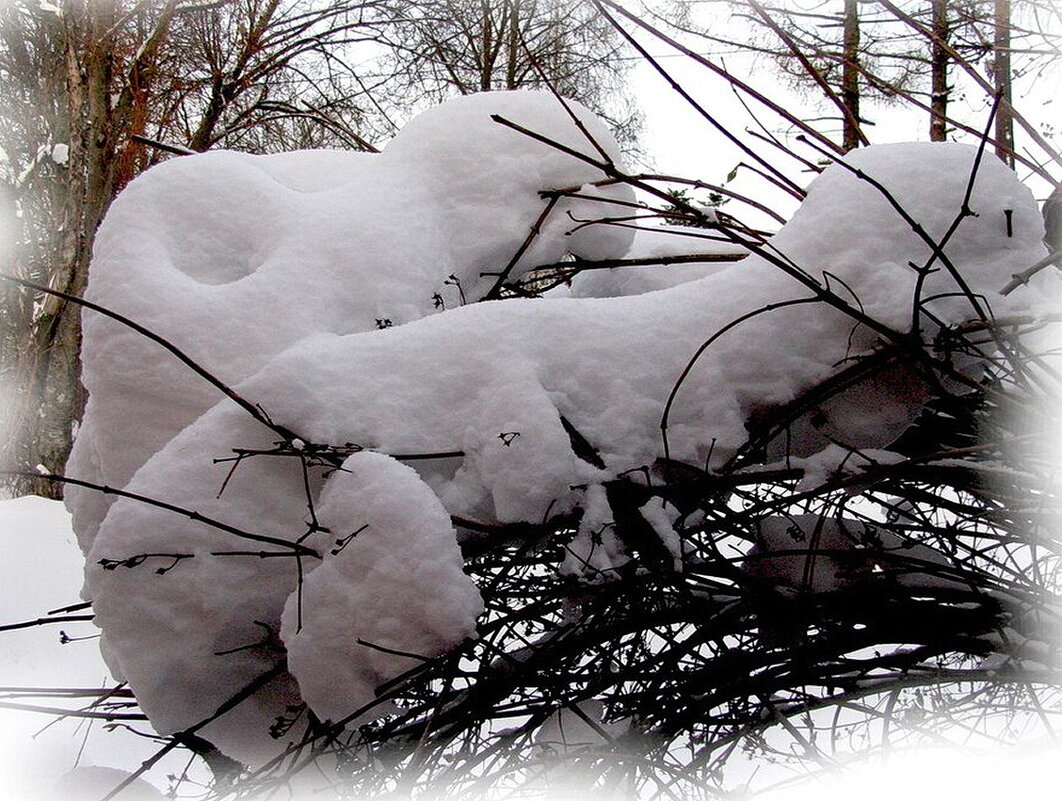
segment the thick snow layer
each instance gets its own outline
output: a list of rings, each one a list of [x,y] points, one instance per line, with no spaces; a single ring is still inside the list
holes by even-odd
[[[665,402],[679,374],[705,339],[741,315],[810,292],[765,259],[753,256],[708,278],[650,294],[626,298],[520,301],[464,307],[411,325],[366,336],[316,335],[295,345],[242,386],[276,418],[317,442],[353,442],[391,452],[464,450],[464,464],[437,490],[450,511],[509,520],[539,520],[569,485],[583,483],[595,473],[571,453],[561,414],[601,453],[609,475],[650,462],[662,453],[659,425]],[[815,303],[762,313],[717,340],[699,359],[677,395],[667,422],[673,457],[701,464],[714,444],[713,461],[719,464],[744,441],[750,411],[789,401],[875,342],[876,336],[839,311]],[[836,166],[812,186],[804,207],[775,238],[771,247],[815,277],[829,271],[831,283],[886,325],[906,331],[911,315],[916,272],[906,264],[926,262],[929,250],[871,186]],[[1001,164],[986,162],[971,201],[980,216],[965,219],[947,249],[973,291],[993,295],[1002,275],[1042,253],[1040,219],[1031,196]],[[912,146],[870,149],[851,158],[864,169],[875,171],[936,236],[945,231],[961,198],[973,150],[959,146]],[[942,296],[928,304],[939,318],[958,322],[974,314],[944,269],[926,279],[923,296]],[[865,448],[887,444],[870,442],[875,414],[890,422],[896,415],[886,402],[850,421]],[[933,204],[924,200],[926,173],[938,175]],[[1007,239],[1002,208],[1012,208],[1016,236]],[[879,261],[857,259],[857,241]],[[223,413],[234,419],[243,413],[227,406]],[[1005,311],[1004,299],[996,300],[996,311]]]
[[[516,254],[548,203],[540,191],[573,188],[606,177],[600,169],[490,120],[494,113],[597,159],[598,152],[552,94],[522,92],[481,94],[458,99],[420,114],[378,155],[332,151],[260,156],[221,151],[170,160],[139,177],[117,198],[97,236],[87,297],[156,331],[230,385],[256,372],[274,355],[312,333],[348,334],[401,323],[482,298]],[[84,381],[91,398],[67,473],[80,479],[121,487],[150,456],[216,402],[217,393],[157,346],[116,322],[85,312]],[[568,251],[590,259],[622,257],[634,232],[608,225],[580,224],[617,213],[604,201],[566,199],[558,203],[510,274],[514,279],[533,266],[557,261]],[[83,546],[87,548],[110,502],[98,493],[71,488],[68,496]],[[604,125],[580,105],[571,106],[597,143],[618,159],[618,148]],[[621,184],[579,194],[630,201],[634,193]]]
[[[587,514],[564,570],[596,576],[628,558],[611,535],[605,482],[664,455],[660,421],[673,386],[705,341],[744,314],[749,319],[716,339],[696,360],[674,398],[666,426],[672,458],[715,467],[747,438],[746,422],[758,411],[788,402],[876,344],[882,335],[821,302],[775,309],[770,304],[813,297],[809,287],[760,254],[672,288],[630,297],[503,301],[456,307],[445,276],[459,273],[469,299],[486,291],[479,272],[503,269],[543,207],[538,190],[598,177],[482,120],[498,107],[578,143],[551,101],[533,95],[471,97],[417,119],[381,157],[350,157],[350,178],[311,203],[324,175],[306,177],[301,190],[285,189],[275,165],[222,154],[214,159],[222,184],[190,162],[145,182],[115,212],[102,241],[92,297],[155,323],[308,444],[356,444],[380,453],[352,457],[346,473],[303,472],[299,457],[260,455],[217,464],[235,448],[270,451],[278,437],[224,398],[212,405],[193,380],[115,327],[89,317],[85,335],[86,375],[94,398],[70,468],[250,531],[303,544],[326,556],[318,563],[137,501],[117,500],[93,536],[102,510],[79,493],[73,503],[88,562],[86,592],[93,598],[109,664],[126,679],[161,732],[193,725],[290,653],[290,670],[202,732],[236,758],[254,761],[282,747],[266,734],[271,722],[305,699],[321,718],[347,715],[384,679],[412,662],[356,641],[426,656],[452,648],[471,632],[478,601],[461,570],[448,514],[493,521],[533,521],[582,506]],[[770,243],[769,252],[898,332],[908,329],[918,286],[916,266],[929,263],[931,249],[873,185],[836,165],[813,182],[804,205]],[[997,313],[1024,308],[1029,292],[1005,300],[996,294],[1008,276],[1042,257],[1042,225],[1034,200],[1008,169],[989,157],[977,176],[967,216],[944,247],[949,265],[928,275],[921,294],[938,320],[960,322],[976,314],[962,287],[983,295]],[[933,238],[943,237],[959,210],[976,151],[955,144],[869,147],[848,157],[853,166],[875,177]],[[921,397],[874,388],[875,408],[828,419],[832,438],[883,449]],[[131,280],[121,250],[142,241],[162,265]],[[552,258],[576,242],[549,225],[528,264]],[[174,199],[135,215],[137,192],[158,191],[172,175]],[[677,564],[681,556],[665,509],[647,512]],[[627,243],[607,232],[587,246],[598,255],[621,255]],[[222,236],[197,212],[209,187],[211,213],[234,227]],[[571,429],[598,451],[601,461],[580,459],[572,445]],[[419,477],[387,455],[461,453],[413,461]],[[436,290],[446,298],[447,311],[420,319]],[[396,186],[417,203],[417,214],[391,204]],[[823,443],[792,442],[798,456],[811,456]],[[405,325],[370,331],[381,314]],[[336,555],[335,543],[360,530]],[[135,383],[133,400],[118,400]]]
[[[323,488],[317,511],[319,522],[331,531],[336,545],[322,563],[305,576],[302,592],[289,596],[282,619],[281,636],[287,648],[289,670],[297,677],[301,694],[320,718],[338,722],[374,700],[375,687],[419,664],[418,658],[436,657],[475,632],[475,621],[483,609],[477,588],[462,572],[463,563],[450,517],[435,495],[412,468],[380,453],[360,452],[349,457]]]

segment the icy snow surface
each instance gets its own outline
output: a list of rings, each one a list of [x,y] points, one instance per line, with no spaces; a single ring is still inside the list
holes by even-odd
[[[320,718],[343,718],[371,697],[374,685],[414,664],[414,657],[446,652],[472,633],[480,599],[461,568],[452,515],[487,521],[534,521],[581,505],[587,511],[565,572],[595,576],[627,559],[608,532],[611,517],[603,482],[662,457],[661,416],[675,381],[707,338],[742,315],[812,293],[762,254],[665,289],[623,297],[516,300],[460,306],[458,282],[468,301],[481,297],[521,245],[545,205],[538,192],[602,179],[600,171],[490,122],[489,113],[500,113],[597,157],[556,100],[538,94],[464,97],[417,118],[381,155],[305,154],[259,159],[223,153],[172,161],[136,181],[116,203],[99,237],[90,297],[162,332],[308,443],[364,446],[340,471],[303,473],[298,456],[258,456],[216,464],[234,449],[270,450],[279,437],[149,344],[94,315],[86,315],[85,378],[93,397],[68,472],[198,511],[244,530],[302,544],[324,556],[259,558],[257,551],[280,551],[130,499],[105,506],[89,493],[71,492],[76,527],[87,554],[86,593],[94,602],[108,664],[130,683],[155,726],[166,733],[194,724],[287,655],[290,669],[202,732],[224,751],[251,763],[266,758],[299,732],[272,741],[268,725],[305,699]],[[672,459],[717,466],[744,443],[749,415],[792,399],[877,343],[880,335],[817,302],[754,315],[704,350],[678,391],[666,425]],[[816,179],[803,206],[771,242],[766,252],[832,288],[883,324],[904,331],[910,322],[917,271],[932,252],[875,187],[836,165]],[[974,185],[972,208],[944,249],[972,291],[986,295],[997,315],[1020,307],[1028,293],[1007,300],[995,294],[1010,275],[1042,257],[1042,223],[1033,197],[1002,164],[988,157]],[[940,240],[958,211],[976,151],[959,145],[895,145],[859,150],[848,161],[881,181],[931,236]],[[572,222],[610,213],[599,202],[552,215],[520,264],[553,262],[569,249],[591,258],[621,258],[631,242],[626,229],[590,225],[567,237]],[[832,437],[843,443],[881,449],[923,400],[902,381],[892,394],[872,386],[873,408],[826,410]],[[955,323],[975,316],[949,270],[938,269],[920,290],[937,318]],[[644,510],[678,566],[682,559],[668,509]],[[600,453],[603,469],[576,456],[561,417]],[[825,446],[813,439],[792,443],[798,456],[811,456]],[[393,455],[461,453],[400,463]],[[613,147],[599,123],[583,116],[599,141]],[[134,560],[107,571],[99,560]],[[1004,210],[1011,209],[1013,236],[1007,237]],[[433,315],[437,292],[446,310]]]

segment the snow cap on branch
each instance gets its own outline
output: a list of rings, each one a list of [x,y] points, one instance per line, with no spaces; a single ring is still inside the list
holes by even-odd
[[[423,483],[413,469],[379,453],[360,452],[348,458],[323,489],[317,511],[320,522],[338,536],[335,547],[305,577],[303,591],[289,596],[283,613],[281,635],[287,649],[288,667],[298,680],[300,692],[319,718],[339,721],[374,701],[376,687],[475,634],[475,621],[483,609],[477,588],[462,571],[463,563],[449,516],[431,489]]]

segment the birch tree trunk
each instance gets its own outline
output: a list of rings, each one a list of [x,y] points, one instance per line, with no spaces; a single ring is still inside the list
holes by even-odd
[[[996,94],[1001,98],[995,122],[996,153],[1004,162],[1013,167],[1014,140],[1013,129],[1010,43],[1011,29],[1011,0],[994,0],[994,83]]]
[[[948,0],[932,0],[931,82],[931,94],[930,107],[931,111],[930,132],[930,141],[945,141],[947,137],[947,116],[949,95],[948,76],[949,57],[948,42],[950,35],[950,25],[948,15]]]
[[[845,0],[843,23],[843,54],[842,99],[845,107],[849,113],[844,116],[843,148],[846,153],[860,145],[859,115],[860,95],[860,68],[860,30],[858,0]]]

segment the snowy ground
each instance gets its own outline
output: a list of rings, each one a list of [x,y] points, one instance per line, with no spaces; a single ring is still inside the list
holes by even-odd
[[[0,800],[5,801],[60,801],[102,798],[123,776],[158,748],[156,742],[123,730],[105,731],[105,721],[58,717],[53,714],[0,708]],[[71,530],[69,516],[62,504],[34,496],[0,501],[0,588],[0,625],[36,619],[50,611],[79,602],[83,560]],[[66,622],[0,633],[0,703],[79,709],[92,699],[14,698],[11,688],[98,688],[115,686],[98,652],[97,630],[90,622]],[[166,789],[166,773],[183,770],[187,755],[164,763],[152,773],[160,788]],[[164,796],[145,787],[122,795],[123,801],[158,799]],[[61,645],[61,630],[72,640]],[[120,773],[109,773],[104,767],[125,769]],[[145,723],[133,723],[140,731],[148,730]]]

